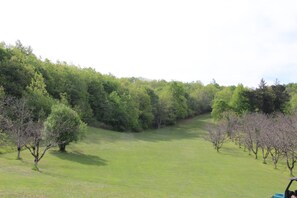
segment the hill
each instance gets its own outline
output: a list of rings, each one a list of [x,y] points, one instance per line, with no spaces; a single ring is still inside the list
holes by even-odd
[[[175,126],[138,133],[122,133],[94,128],[89,128],[86,139],[78,143],[70,145],[67,153],[59,153],[54,149],[49,152],[40,163],[41,173],[32,170],[33,159],[27,151],[22,152],[23,161],[15,161],[16,153],[0,154],[0,182],[0,197],[204,197],[248,197],[252,198],[259,197],[269,197],[275,192],[282,192],[287,184],[288,172],[281,164],[279,170],[274,170],[272,164],[265,165],[259,160],[254,159],[231,143],[227,143],[218,154],[210,143],[204,139],[206,133],[203,128],[205,124],[212,122],[208,114],[191,119],[180,122]]]

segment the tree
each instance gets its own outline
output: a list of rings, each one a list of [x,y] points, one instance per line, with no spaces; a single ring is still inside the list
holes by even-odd
[[[216,99],[218,100],[215,100],[213,105],[213,109],[211,113],[212,117],[216,120],[218,120],[222,119],[225,112],[231,110],[231,108],[225,101],[221,99]]]
[[[52,106],[52,111],[48,118],[46,119],[45,124],[45,129],[47,137],[47,139],[54,139],[55,141],[58,145],[61,152],[65,152],[66,151],[66,147],[70,142],[77,141],[83,137],[84,133],[85,125],[81,120],[79,116],[75,111],[63,104],[57,104]]]
[[[260,147],[262,152],[263,164],[267,164],[266,160],[271,152],[271,150],[273,147],[273,138],[275,138],[275,134],[274,133],[275,131],[273,123],[272,118],[267,116],[268,115],[263,115],[258,118],[262,121],[261,122],[259,127],[261,131],[259,135],[260,135],[259,140],[259,147]]]
[[[88,85],[89,103],[93,111],[95,117],[97,121],[104,121],[106,114],[106,113],[108,110],[108,104],[107,95],[102,84],[98,78],[90,76],[89,79]],[[96,75],[94,74],[93,74],[94,76]]]
[[[46,87],[43,76],[36,72],[35,73],[32,79],[31,78],[31,83],[27,88],[25,96],[27,98],[30,109],[32,109],[35,121],[39,119],[41,115],[47,117],[51,111],[51,107],[55,102],[49,95],[46,89]]]
[[[296,136],[297,132],[297,126],[296,124],[297,118],[296,114],[291,114],[293,115],[287,116],[282,114],[278,114],[278,132],[280,135],[280,139],[281,143],[280,145],[280,149],[286,160],[286,163],[288,168],[290,172],[290,175],[293,176],[293,170],[295,166],[297,156],[296,153],[297,146],[295,144],[297,140]]]
[[[291,96],[291,98],[289,102],[289,104],[286,110],[288,112],[293,112],[297,111],[297,93],[293,93]]]
[[[184,86],[181,82],[172,82],[170,85],[169,89],[171,96],[172,94],[173,109],[177,119],[183,119],[187,117],[188,115],[188,109],[187,98]]]
[[[163,88],[158,93],[157,92],[159,100],[158,98],[157,113],[156,115],[157,125],[159,129],[162,125],[170,125],[175,124],[175,123],[177,119],[176,115],[174,111],[174,106],[172,96],[167,86]]]
[[[198,115],[202,113],[206,113],[211,112],[211,108],[214,97],[216,92],[218,91],[216,87],[212,84],[206,85],[208,86],[203,86],[203,84],[199,82],[195,82],[197,83],[192,83],[188,85],[188,92],[190,96],[190,106],[195,115]]]
[[[230,101],[230,105],[234,112],[235,112],[239,115],[243,115],[242,114],[249,111],[250,109],[250,105],[248,99],[245,94],[247,90],[242,84],[239,84],[234,91]]]
[[[147,89],[144,85],[142,86],[140,85],[138,81],[137,81],[133,84],[129,86],[129,91],[132,97],[131,98],[131,99],[135,105],[135,106],[138,110],[138,120],[139,126],[141,130],[150,128],[152,125],[154,118],[153,110],[152,105],[151,98],[149,94],[149,93],[152,94],[151,90]]]
[[[244,115],[242,123],[242,130],[244,133],[244,143],[248,150],[253,152],[255,156],[255,159],[258,159],[258,153],[260,146],[260,140],[261,134],[263,131],[263,127],[262,123],[265,121],[266,117],[264,114],[258,113],[249,113],[245,115]]]
[[[270,122],[271,122],[269,139],[271,140],[270,145],[271,143],[270,155],[271,155],[275,170],[277,168],[277,164],[279,160],[282,155],[282,148],[284,137],[285,137],[283,133],[279,129],[279,128],[281,125],[283,118],[282,120],[283,115],[279,113],[274,116],[275,117],[270,117]]]
[[[264,113],[269,114],[273,113],[275,110],[274,102],[275,98],[275,96],[272,90],[272,88],[267,86],[265,81],[263,80],[265,79],[261,79],[259,86],[255,91],[256,105],[257,110]]]
[[[18,57],[13,56],[12,58],[2,61],[0,61],[0,85],[1,87],[2,85],[5,90],[6,94],[21,98],[26,87],[29,85],[32,75],[33,72],[31,67],[27,65],[25,65],[23,60],[19,60]]]
[[[0,103],[0,108],[2,115],[0,115],[0,144],[5,141],[9,137],[16,144],[17,148],[17,159],[21,159],[20,153],[23,146],[28,149],[34,158],[34,169],[38,171],[38,162],[42,159],[45,154],[47,150],[56,145],[53,142],[46,140],[46,144],[44,149],[41,153],[42,140],[43,141],[45,136],[42,134],[43,128],[43,122],[39,120],[36,123],[33,119],[33,113],[29,110],[27,102],[23,99],[18,99],[9,97]],[[2,133],[1,129],[7,132],[6,133]]]
[[[227,134],[226,131],[227,127],[226,122],[221,122],[215,125],[209,126],[208,127],[208,131],[210,140],[212,143],[217,152],[219,152],[219,151],[222,147],[227,138]]]
[[[220,91],[216,93],[215,97],[213,102],[211,115],[212,115],[215,120],[219,120],[223,118],[222,114],[227,111],[231,110],[230,101],[232,97],[233,92],[232,87],[225,87]]]
[[[285,86],[278,83],[278,81],[276,81],[275,85],[271,85],[272,91],[275,97],[274,98],[273,105],[274,103],[274,110],[277,112],[285,112],[287,105],[290,100],[290,96],[287,91]]]
[[[34,170],[40,171],[39,170],[38,165],[39,161],[43,158],[47,150],[48,150],[52,147],[56,146],[56,144],[55,139],[48,139],[50,138],[45,139],[46,136],[43,133],[44,126],[42,121],[38,120],[37,122],[30,121],[29,127],[29,131],[27,134],[27,140],[24,146],[26,147],[34,158]],[[43,150],[43,152],[41,148],[43,141],[45,146]]]
[[[1,116],[1,126],[2,130],[8,133],[8,135],[17,147],[17,159],[21,159],[20,153],[22,148],[26,143],[28,139],[28,135],[30,132],[32,120],[32,113],[28,107],[27,102],[25,99],[20,99],[9,97],[7,97],[4,101],[2,105]]]

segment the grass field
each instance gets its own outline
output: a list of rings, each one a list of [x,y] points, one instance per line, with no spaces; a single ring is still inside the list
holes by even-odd
[[[256,160],[246,152],[244,152],[231,143],[226,144],[218,154],[210,143],[204,140],[206,133],[203,129],[204,124],[211,121],[208,115],[181,122],[175,126],[156,130],[152,130],[139,133],[122,133],[92,128],[88,131],[86,139],[76,144],[71,144],[67,149],[68,153],[60,153],[53,149],[47,153],[40,163],[41,172],[32,171],[33,159],[27,151],[22,152],[23,161],[16,160],[16,153],[0,154],[0,197],[173,197],[220,197],[227,198],[248,197],[253,198],[270,197],[275,192],[282,192],[287,185],[289,174],[284,165],[274,171],[272,164],[264,165],[260,160]]]

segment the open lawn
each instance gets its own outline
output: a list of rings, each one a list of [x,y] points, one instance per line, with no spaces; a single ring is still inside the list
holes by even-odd
[[[206,134],[202,127],[211,120],[208,115],[198,117],[181,122],[175,126],[165,128],[157,130],[151,130],[140,133],[120,133],[101,129],[89,128],[86,139],[78,143],[69,145],[66,153],[60,153],[53,149],[47,153],[40,163],[41,172],[32,171],[33,159],[27,150],[22,152],[22,161],[16,160],[16,153],[0,154],[0,197],[138,197],[199,197],[204,198],[208,197],[235,198],[239,197],[262,198],[267,198],[276,192],[282,192],[287,185],[289,173],[283,165],[278,170],[274,170],[272,164],[264,165],[261,160],[256,160],[231,143],[226,144],[218,154],[204,138]]]

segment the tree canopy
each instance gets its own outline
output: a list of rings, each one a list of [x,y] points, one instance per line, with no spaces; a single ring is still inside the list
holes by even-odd
[[[119,131],[141,131],[145,129],[170,125],[181,119],[187,118],[207,112],[211,112],[211,106],[215,93],[220,90],[218,85],[209,84],[205,85],[199,82],[186,83],[174,81],[170,82],[162,80],[147,80],[140,78],[117,78],[111,75],[102,74],[91,68],[82,68],[59,61],[54,63],[47,59],[41,60],[35,56],[31,47],[27,47],[18,41],[15,46],[8,46],[3,43],[0,47],[0,96],[5,94],[20,98],[27,98],[29,105],[33,112],[36,120],[40,113],[46,117],[50,114],[52,106],[61,101],[77,112],[82,121],[90,125],[107,127]]]

